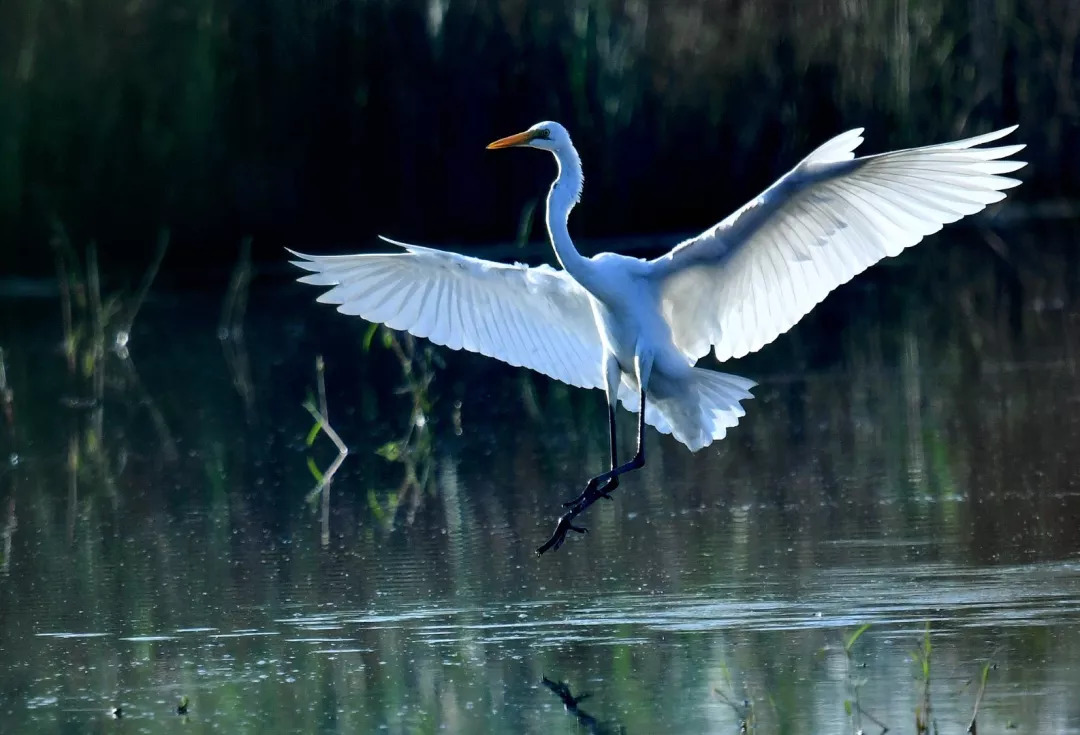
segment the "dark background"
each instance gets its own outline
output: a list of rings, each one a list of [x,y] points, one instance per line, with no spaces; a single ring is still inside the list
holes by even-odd
[[[283,261],[282,245],[319,251],[376,248],[375,233],[451,246],[514,241],[531,226],[530,212],[554,172],[550,161],[530,152],[486,153],[484,144],[545,118],[568,126],[584,158],[587,193],[570,226],[580,239],[690,232],[708,226],[745,201],[825,138],[854,126],[868,127],[864,153],[970,135],[1018,121],[1029,166],[1004,212],[1023,217],[1080,189],[1078,46],[1080,4],[1074,0],[739,1],[578,0],[574,1],[352,0],[8,0],[0,5],[0,272],[52,275],[50,240],[61,229],[76,249],[96,241],[104,270],[146,267],[161,229],[173,235],[163,274],[230,267],[242,236],[253,236],[253,258],[264,265]]]

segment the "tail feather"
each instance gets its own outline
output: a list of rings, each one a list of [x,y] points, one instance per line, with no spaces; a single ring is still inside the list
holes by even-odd
[[[645,421],[662,433],[669,434],[695,452],[725,437],[728,429],[734,427],[745,412],[739,401],[753,398],[749,390],[757,384],[746,378],[694,367],[690,380],[683,383],[677,391],[663,397],[648,397]],[[637,393],[624,385],[620,390],[620,400],[626,409],[636,413],[640,408]]]

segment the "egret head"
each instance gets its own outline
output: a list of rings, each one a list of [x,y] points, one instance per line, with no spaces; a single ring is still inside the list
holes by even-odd
[[[488,145],[487,149],[499,149],[511,147],[531,147],[556,152],[572,149],[572,145],[569,134],[563,126],[556,122],[546,121],[535,124],[525,131],[495,141]]]

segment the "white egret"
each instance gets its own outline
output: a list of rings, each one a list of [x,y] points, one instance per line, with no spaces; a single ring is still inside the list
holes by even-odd
[[[338,305],[338,311],[383,324],[448,347],[477,352],[582,388],[603,388],[607,395],[611,468],[589,480],[538,554],[562,544],[577,515],[618,486],[619,476],[645,464],[645,423],[696,451],[725,436],[745,413],[739,402],[750,397],[751,380],[694,366],[711,349],[720,363],[756,351],[789,329],[834,289],[884,257],[894,256],[950,223],[1004,198],[1004,190],[1021,183],[1004,175],[1026,164],[1007,159],[1025,146],[977,147],[1009,135],[1017,126],[958,141],[855,158],[863,129],[850,130],[827,141],[753,200],[711,228],[652,261],[611,253],[582,257],[568,235],[568,216],[582,194],[583,177],[580,159],[564,126],[546,121],[492,143],[487,148],[530,147],[553,153],[559,170],[547,198],[546,224],[561,269],[499,263],[382,238],[404,250],[395,253],[330,256],[297,255],[296,265],[312,272],[300,281],[331,288],[317,300]],[[636,455],[620,466],[616,456],[615,403],[639,415]]]

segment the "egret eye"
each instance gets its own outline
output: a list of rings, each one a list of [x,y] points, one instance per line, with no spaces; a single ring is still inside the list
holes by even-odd
[[[550,139],[550,130],[545,128],[539,129],[536,133],[536,137],[542,139],[546,139],[544,140]]]

